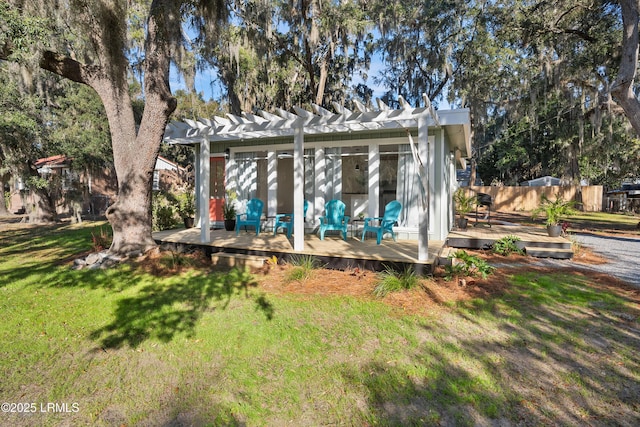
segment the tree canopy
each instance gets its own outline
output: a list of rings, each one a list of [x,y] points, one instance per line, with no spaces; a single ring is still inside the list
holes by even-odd
[[[367,103],[380,87],[386,104],[394,105],[400,95],[415,104],[424,92],[437,104],[470,108],[472,116],[474,157],[486,181],[512,183],[546,174],[613,185],[624,177],[638,176],[640,115],[635,78],[638,59],[638,0],[569,0],[565,1],[481,0],[346,0],[342,1],[186,0],[71,0],[67,2],[12,0],[0,3],[0,59],[20,64],[10,70],[22,83],[18,86],[23,95],[51,99],[49,86],[33,84],[40,78],[38,68],[92,88],[105,108],[90,104],[83,106],[72,90],[62,103],[77,113],[74,119],[59,117],[58,126],[43,134],[44,122],[35,125],[50,142],[61,141],[82,126],[83,114],[107,117],[114,165],[119,181],[119,198],[107,213],[115,231],[112,251],[124,253],[153,247],[149,218],[152,175],[166,123],[178,108],[176,117],[281,108],[314,103],[327,107],[333,102],[345,105],[357,98]],[[214,66],[224,92],[218,102],[208,105],[193,91],[199,71]],[[83,129],[84,140],[105,158],[102,134],[108,127],[97,121]],[[168,79],[172,68],[180,72],[188,91],[173,94]]]

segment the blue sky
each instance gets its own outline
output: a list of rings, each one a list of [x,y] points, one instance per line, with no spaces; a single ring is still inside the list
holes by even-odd
[[[196,91],[203,94],[204,100],[221,100],[221,93],[224,89],[218,77],[217,72],[214,68],[211,68],[197,73],[195,83]],[[374,84],[374,77],[378,75],[383,66],[382,59],[373,60],[369,72],[369,77],[367,81],[368,86],[373,89],[373,99],[382,97],[386,90],[383,86]],[[170,83],[172,92],[181,89],[185,89],[184,79],[181,78],[173,66],[170,73]],[[439,108],[437,109],[449,109],[450,107],[446,100],[442,100],[437,103]],[[361,83],[362,79],[358,76],[354,76],[354,80],[353,84]]]
[[[199,71],[196,75],[195,86],[197,92],[202,93],[205,100],[219,100],[221,91],[224,89],[221,84],[215,69],[211,68],[204,71]],[[386,89],[384,87],[375,85],[373,81],[373,76],[377,75],[382,66],[382,60],[372,62],[369,72],[368,86],[374,90],[374,98],[382,96]],[[184,81],[178,74],[176,69],[172,66],[170,73],[170,83],[172,92],[182,89],[186,89]],[[358,76],[354,76],[354,84],[363,82]]]

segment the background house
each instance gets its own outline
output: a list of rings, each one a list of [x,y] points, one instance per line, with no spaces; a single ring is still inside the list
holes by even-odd
[[[87,169],[81,172],[75,171],[72,167],[73,160],[63,155],[58,155],[36,160],[34,164],[40,176],[56,182],[59,187],[59,194],[56,200],[56,211],[59,215],[74,214],[74,201],[77,201],[83,216],[99,217],[104,215],[108,206],[115,201],[115,197],[117,193],[117,180],[113,168]],[[159,156],[156,162],[156,167],[154,171],[153,190],[167,189],[185,179],[185,169],[163,157]],[[27,213],[33,204],[33,196],[28,187],[21,177],[14,176],[10,181],[10,193],[8,211],[18,214]]]
[[[563,181],[562,179],[550,176],[541,177],[534,179],[530,180],[521,182],[519,186],[558,186],[568,184],[568,183]]]

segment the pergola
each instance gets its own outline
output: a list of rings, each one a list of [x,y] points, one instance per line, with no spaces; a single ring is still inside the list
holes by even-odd
[[[356,112],[334,103],[335,113],[314,104],[312,112],[295,106],[292,112],[279,109],[274,114],[263,111],[254,114],[244,113],[240,116],[228,114],[224,117],[203,118],[170,123],[166,130],[164,140],[171,144],[184,144],[196,147],[196,181],[199,204],[199,222],[201,229],[201,242],[210,241],[210,221],[208,210],[203,208],[209,204],[209,185],[211,144],[226,143],[254,145],[259,141],[293,140],[293,173],[294,251],[304,251],[304,221],[303,216],[304,194],[304,155],[305,137],[322,135],[357,140],[359,134],[383,134],[390,131],[405,130],[410,140],[414,160],[418,166],[417,171],[426,202],[421,204],[419,216],[418,249],[418,260],[427,261],[429,213],[436,216],[449,215],[443,208],[436,183],[430,181],[430,170],[433,177],[437,158],[450,154],[463,166],[465,158],[470,156],[470,128],[469,111],[465,109],[436,111],[427,97],[423,95],[424,107],[413,107],[399,96],[400,109],[392,109],[378,99],[378,109],[374,110],[366,107],[362,103],[356,102]],[[369,180],[368,187],[370,200],[369,209],[370,216],[377,216],[378,204],[378,182],[375,178],[380,162],[380,154],[376,145],[371,144],[368,153]],[[445,130],[447,144],[445,148],[445,137],[434,144],[428,144],[429,128]],[[417,131],[417,136],[415,145],[411,134]]]

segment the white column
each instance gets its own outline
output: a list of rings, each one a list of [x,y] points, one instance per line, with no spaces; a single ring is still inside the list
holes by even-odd
[[[428,127],[427,114],[423,113],[418,118],[418,153],[422,163],[422,170],[418,173],[422,183],[422,187],[427,193],[427,205],[425,206],[419,202],[419,219],[418,242],[418,261],[428,261],[429,208],[430,201],[428,173],[429,173],[431,159],[429,155]]]
[[[324,148],[318,147],[315,151],[315,186],[314,190],[315,198],[313,205],[313,217],[312,219],[314,227],[317,223],[317,218],[323,214],[325,202],[326,186],[326,161]]]
[[[304,251],[304,160],[304,129],[302,124],[298,124],[295,129],[294,142],[294,156],[293,160],[294,166],[293,176],[294,182],[294,222],[293,226],[294,238],[294,251]]]
[[[199,193],[201,179],[200,172],[200,163],[199,159],[200,151],[200,144],[197,144],[192,147],[194,155],[194,180],[195,202],[195,227],[201,227],[201,211],[202,211],[200,198]]]
[[[275,216],[277,212],[277,190],[278,192],[277,183],[277,163],[278,165],[277,155],[276,151],[269,151],[267,154],[267,187],[268,191],[267,204],[267,216]]]
[[[445,183],[445,172],[444,132],[440,131],[429,140],[430,154],[430,173],[429,177],[431,186],[430,189],[430,222],[432,237],[437,240],[445,240],[447,232],[444,230],[446,227],[446,213],[447,205]]]
[[[376,217],[381,216],[379,204],[380,186],[380,162],[379,143],[371,143],[368,147],[368,217]]]
[[[200,175],[199,190],[200,212],[200,230],[201,228],[200,239],[201,243],[208,243],[210,240],[210,223],[209,210],[210,188],[210,143],[205,137],[200,144],[199,157],[199,167]]]

